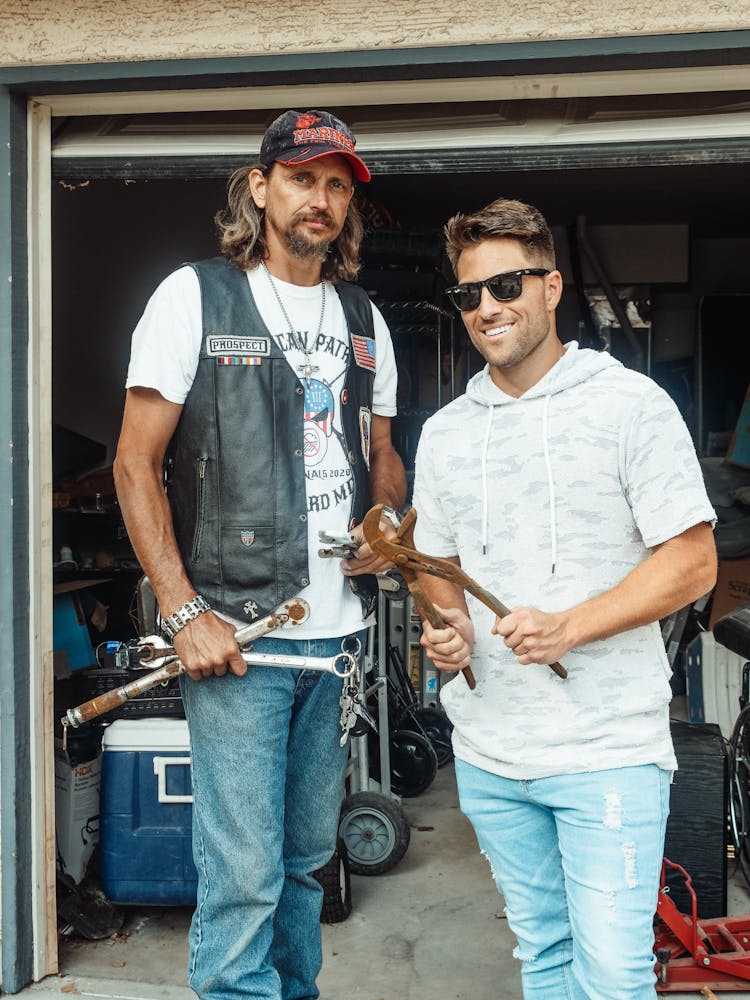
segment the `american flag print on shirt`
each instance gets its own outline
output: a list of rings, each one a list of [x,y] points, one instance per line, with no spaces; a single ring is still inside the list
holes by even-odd
[[[374,339],[359,335],[351,334],[351,340],[356,364],[373,372],[376,372],[376,347]]]

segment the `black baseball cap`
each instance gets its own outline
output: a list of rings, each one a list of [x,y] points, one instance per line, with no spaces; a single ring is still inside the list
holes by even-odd
[[[327,155],[338,154],[347,159],[357,180],[367,182],[371,177],[370,172],[365,164],[355,153],[356,140],[346,124],[328,112],[315,110],[303,112],[289,110],[280,115],[268,128],[262,140],[259,161],[266,167],[277,161],[287,165],[307,162]]]

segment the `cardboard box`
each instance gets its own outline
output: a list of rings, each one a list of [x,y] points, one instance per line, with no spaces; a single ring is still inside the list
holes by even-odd
[[[717,620],[737,607],[750,601],[750,558],[731,560],[719,560],[717,581],[713,596],[709,627],[711,629]]]
[[[70,756],[63,749],[62,740],[55,739],[55,793],[57,860],[58,866],[77,883],[82,880],[99,838],[101,753],[88,761],[73,763]]]

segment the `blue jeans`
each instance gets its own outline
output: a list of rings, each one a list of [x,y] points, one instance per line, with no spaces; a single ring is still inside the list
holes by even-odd
[[[267,1000],[314,1000],[320,996],[315,983],[322,961],[320,922],[322,889],[311,873],[329,861],[335,847],[348,747],[339,747],[341,680],[327,672],[250,665],[245,676],[210,677],[197,682],[180,678],[190,732],[193,791],[193,852],[199,879],[197,905],[190,932],[189,984],[202,1000],[234,1000],[252,998]],[[341,639],[297,640],[262,638],[253,643],[253,651],[331,657],[341,650]]]
[[[643,1000],[655,997],[653,918],[655,914],[668,809],[670,775],[653,764],[523,781],[505,779],[456,759],[456,768],[461,808],[474,827],[481,850],[488,857],[496,884],[505,897],[507,920],[519,943],[513,954],[522,962],[522,980],[525,1000]]]

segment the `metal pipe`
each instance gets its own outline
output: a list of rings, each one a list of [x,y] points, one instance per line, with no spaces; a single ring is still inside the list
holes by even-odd
[[[629,343],[634,356],[634,367],[642,373],[645,369],[643,351],[632,326],[627,316],[626,311],[588,239],[585,216],[578,216],[576,222],[576,235],[580,246],[583,250],[602,288],[624,334]]]

